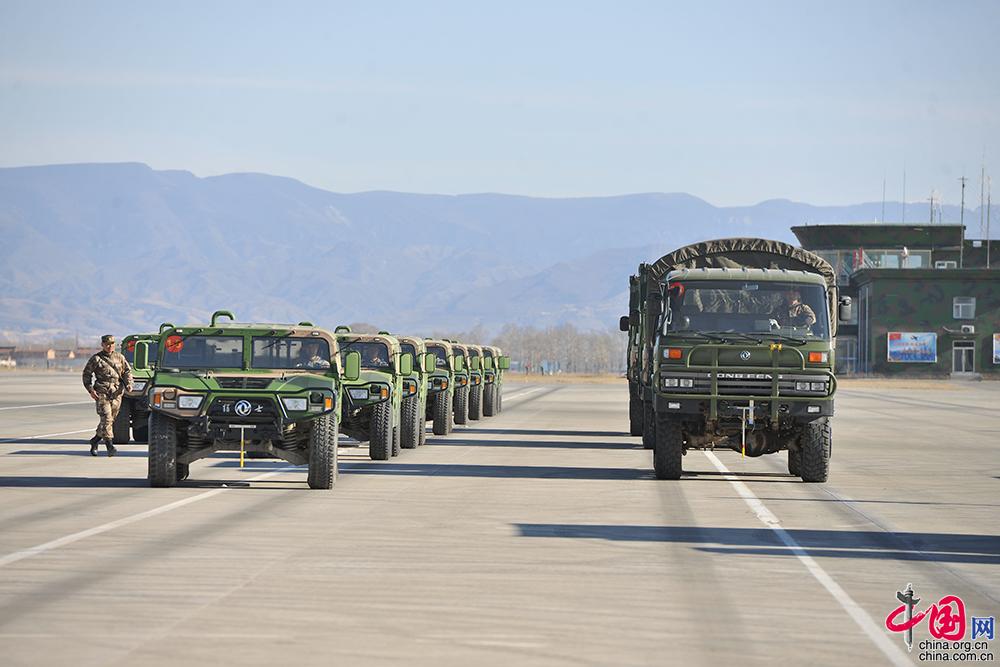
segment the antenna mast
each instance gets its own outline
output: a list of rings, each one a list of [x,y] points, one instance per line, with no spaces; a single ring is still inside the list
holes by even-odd
[[[960,251],[959,268],[963,268],[964,250],[964,195],[967,178],[963,175],[959,180],[961,184],[961,196],[960,219]]]

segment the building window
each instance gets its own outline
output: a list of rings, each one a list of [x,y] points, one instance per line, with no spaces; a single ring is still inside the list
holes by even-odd
[[[934,262],[934,268],[939,269],[952,269],[957,268],[957,262],[953,260],[939,260]]]
[[[956,296],[953,300],[953,317],[956,319],[975,319],[975,297],[970,297]]]

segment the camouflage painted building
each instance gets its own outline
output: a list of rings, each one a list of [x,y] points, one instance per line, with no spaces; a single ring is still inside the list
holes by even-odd
[[[822,256],[834,266],[842,294],[853,297],[855,321],[839,327],[837,342],[837,371],[844,374],[913,375],[1000,375],[1000,242],[964,239],[960,225],[851,224],[847,225],[812,225],[792,228],[803,247]]]

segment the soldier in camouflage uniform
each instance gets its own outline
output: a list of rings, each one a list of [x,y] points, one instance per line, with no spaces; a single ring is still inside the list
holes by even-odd
[[[130,365],[122,354],[115,350],[115,338],[111,335],[104,335],[101,339],[102,350],[89,359],[83,371],[83,383],[91,397],[95,400],[97,413],[100,419],[95,435],[90,441],[92,456],[97,456],[99,443],[103,440],[106,445],[108,456],[113,456],[116,452],[113,442],[113,423],[120,409],[123,392],[132,388],[132,377]]]
[[[771,318],[777,320],[780,325],[803,328],[808,327],[815,323],[817,318],[811,307],[801,302],[801,294],[796,290],[790,290],[784,293],[784,303],[773,311]]]

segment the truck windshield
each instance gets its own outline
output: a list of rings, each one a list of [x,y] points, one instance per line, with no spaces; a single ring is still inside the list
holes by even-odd
[[[683,281],[669,284],[668,290],[670,317],[669,332],[732,332],[753,334],[765,338],[771,335],[815,339],[828,339],[830,334],[825,289],[820,285],[784,282],[702,281]]]
[[[427,351],[435,356],[436,360],[436,368],[442,369],[447,369],[448,367],[447,355],[446,350],[441,346],[427,346]]]
[[[243,368],[243,358],[244,340],[242,336],[187,336],[173,335],[165,339],[161,367],[170,368],[196,368],[200,369]]]
[[[367,369],[382,370],[391,367],[389,351],[387,345],[383,343],[375,341],[345,341],[341,346],[341,354],[351,351],[358,351],[361,356],[361,367]]]
[[[330,369],[330,353],[328,341],[317,338],[254,337],[253,342],[251,367],[263,369]]]

